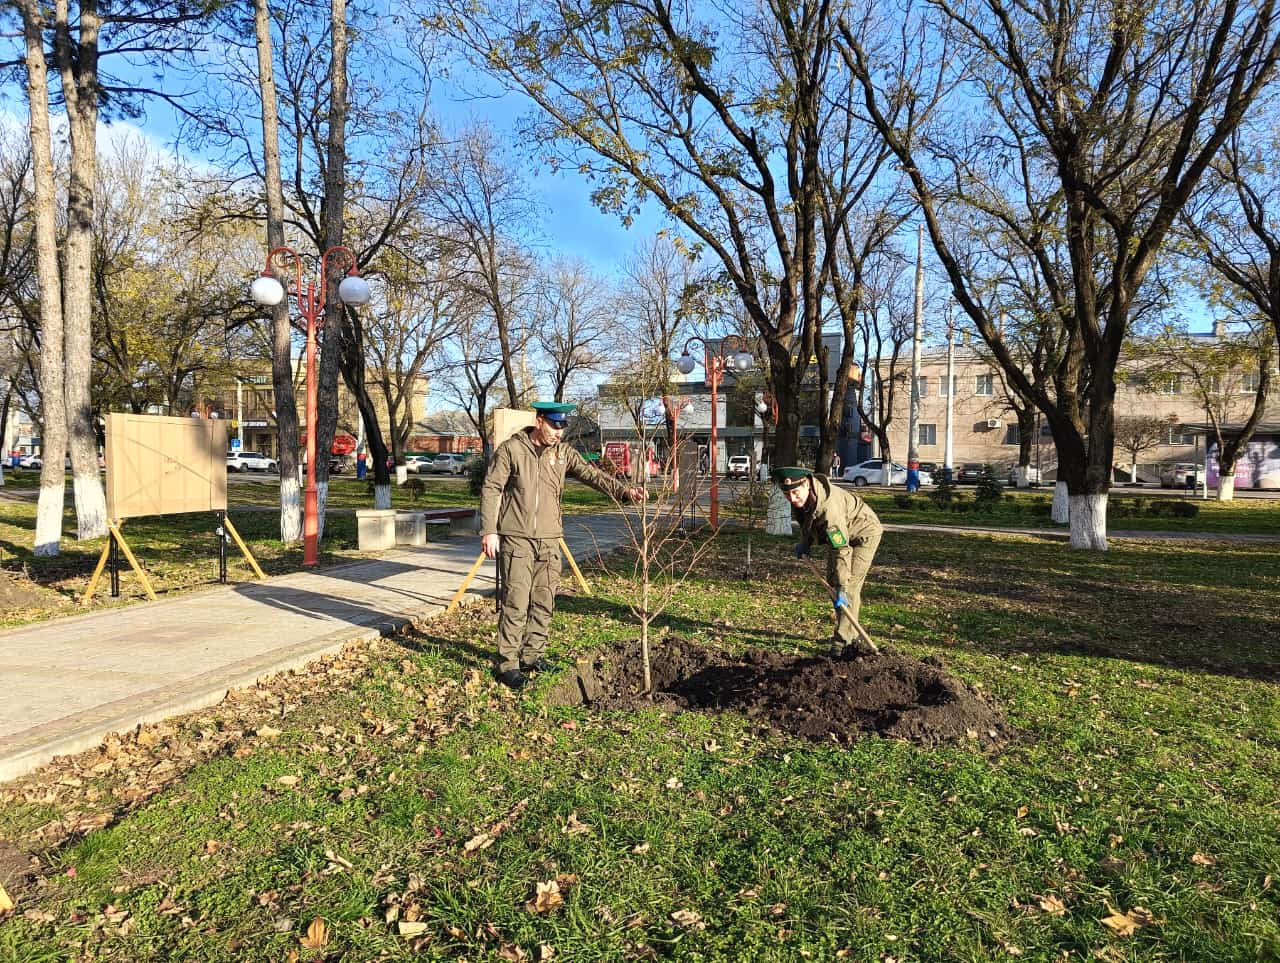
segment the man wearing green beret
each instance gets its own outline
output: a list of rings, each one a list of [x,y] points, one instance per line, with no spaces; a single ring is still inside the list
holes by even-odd
[[[530,682],[527,673],[555,668],[545,657],[549,625],[553,614],[561,567],[559,541],[563,533],[561,505],[565,476],[570,475],[619,500],[643,501],[646,496],[644,485],[628,486],[602,472],[561,439],[573,404],[554,402],[535,402],[535,424],[512,435],[495,449],[482,490],[480,520],[483,551],[488,558],[497,558],[502,595],[499,611],[497,642],[497,680],[518,691]]]
[[[827,546],[827,583],[835,594],[836,624],[831,646],[831,657],[838,658],[853,654],[870,654],[870,650],[857,634],[855,623],[859,619],[862,587],[884,531],[878,517],[861,498],[804,468],[786,467],[774,471],[774,478],[792,506],[793,516],[800,524],[801,540],[794,549],[797,558],[808,556],[814,543],[825,542]]]

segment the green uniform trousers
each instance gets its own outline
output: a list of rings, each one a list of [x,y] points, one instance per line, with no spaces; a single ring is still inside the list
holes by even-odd
[[[841,550],[851,552],[851,564],[846,580],[842,583],[838,582],[836,574],[836,551],[828,550],[828,584],[845,594],[849,604],[848,609],[841,607],[834,632],[833,641],[861,649],[863,644],[853,628],[853,622],[859,620],[862,588],[881,540],[881,533],[877,531],[874,535],[861,537],[861,543]]]
[[[538,539],[502,535],[498,559],[503,592],[499,610],[497,636],[498,672],[503,672],[533,663],[545,653],[561,568],[561,558],[558,539]]]

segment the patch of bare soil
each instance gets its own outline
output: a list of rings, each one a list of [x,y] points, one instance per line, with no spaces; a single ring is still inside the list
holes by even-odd
[[[56,602],[61,601],[57,594],[13,573],[0,571],[0,609],[13,613],[30,608],[37,608],[49,605],[51,601]]]
[[[753,649],[737,657],[685,640],[670,638],[652,647],[651,666],[654,689],[652,698],[642,692],[643,675],[638,641],[624,641],[585,660],[566,673],[547,697],[553,705],[584,705],[605,710],[627,710],[656,705],[676,711],[736,711],[757,722],[761,728],[785,732],[815,740],[847,744],[867,734],[907,740],[922,746],[968,742],[999,749],[1013,734],[999,712],[984,695],[948,674],[938,659],[921,661],[887,648],[875,655],[842,660]]]

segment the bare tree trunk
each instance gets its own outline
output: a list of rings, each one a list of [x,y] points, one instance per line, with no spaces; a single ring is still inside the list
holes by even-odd
[[[1055,484],[1051,513],[1051,518],[1054,523],[1061,524],[1068,524],[1070,520],[1070,505],[1068,499],[1067,484],[1065,480],[1059,479]]]
[[[280,540],[286,544],[298,543],[302,537],[302,508],[298,452],[299,428],[293,380],[291,330],[286,300],[272,309],[272,378],[279,452],[280,496]],[[283,200],[279,147],[279,129],[270,22],[267,0],[254,0],[259,82],[262,115],[266,213],[266,234],[268,251],[285,245]]]
[[[324,175],[325,194],[322,213],[324,251],[342,243],[345,200],[345,126],[348,106],[346,0],[331,0],[331,52],[327,154]],[[326,280],[325,303],[318,397],[315,470],[319,504],[319,537],[323,539],[329,480],[329,457],[337,427],[339,359],[342,318],[345,309],[336,292],[342,272],[330,271]]]
[[[70,133],[70,174],[67,204],[67,224],[63,258],[64,388],[69,448],[72,464],[79,540],[107,535],[105,495],[98,470],[91,390],[92,368],[92,259],[97,162],[96,133],[98,118],[98,38],[101,21],[96,0],[83,0],[79,5],[79,37],[73,54],[67,0],[58,0],[56,7],[55,42],[61,66],[61,82]],[[57,458],[57,469],[62,472],[61,457]]]
[[[63,389],[63,321],[54,206],[56,201],[50,131],[47,64],[44,51],[38,0],[22,0],[34,185],[36,249],[41,324],[40,381],[42,416],[41,443],[43,458],[34,542],[35,556],[56,556],[59,552],[65,496],[63,457],[66,447],[66,416]]]

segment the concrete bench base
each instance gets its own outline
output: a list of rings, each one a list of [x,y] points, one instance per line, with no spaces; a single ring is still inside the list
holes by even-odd
[[[356,511],[358,539],[358,550],[363,551],[380,551],[394,548],[396,544],[397,525],[396,521],[397,512],[392,509],[367,509]]]
[[[396,511],[395,524],[395,540],[397,545],[422,546],[427,542],[426,518],[422,512],[408,511]]]

